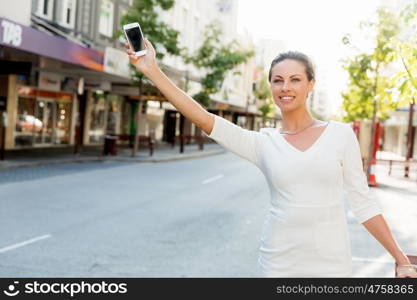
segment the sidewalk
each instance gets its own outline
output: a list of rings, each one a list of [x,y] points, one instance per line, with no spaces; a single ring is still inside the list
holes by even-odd
[[[388,177],[389,167],[391,164],[391,175],[389,175],[390,178],[393,179],[395,178],[399,180],[412,181],[416,182],[417,178],[417,160],[415,159],[410,160],[409,165],[408,163],[409,169],[409,178],[404,178],[405,161],[406,163],[405,157],[400,155],[396,153],[385,151],[378,151],[376,155],[377,161],[377,165],[379,168],[380,172],[382,171],[385,176],[385,173]],[[377,175],[378,177],[378,168],[377,166]]]
[[[81,154],[72,154],[73,147],[69,147],[53,149],[37,149],[33,151],[30,150],[12,153],[8,153],[5,160],[0,162],[0,170],[14,168],[33,167],[42,165],[46,165],[100,161],[142,162],[151,163],[165,162],[197,158],[226,153],[225,149],[216,143],[206,143],[203,150],[199,150],[197,145],[184,145],[184,153],[179,153],[179,144],[173,148],[169,145],[162,144],[157,146],[154,150],[153,156],[149,156],[149,150],[144,147],[140,148],[135,157],[131,158],[131,149],[127,148],[118,147],[116,156],[107,155],[107,156],[102,155],[103,146],[97,147],[85,147],[80,150]]]
[[[379,160],[393,160],[404,161],[405,159],[405,157],[393,152],[385,151],[377,151],[376,155],[376,159]]]

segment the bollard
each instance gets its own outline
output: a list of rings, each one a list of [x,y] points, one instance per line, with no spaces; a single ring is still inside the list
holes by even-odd
[[[409,159],[406,159],[405,164],[404,172],[404,176],[405,178],[409,178]]]
[[[392,162],[394,161],[390,160],[389,163],[389,171],[388,175],[391,175],[392,167]]]

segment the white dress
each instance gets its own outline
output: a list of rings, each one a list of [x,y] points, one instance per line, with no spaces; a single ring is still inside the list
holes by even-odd
[[[368,186],[365,174],[363,170],[358,141],[351,127],[347,124],[331,120],[315,143],[305,151],[301,151],[292,146],[275,128],[263,128],[258,132],[244,129],[216,115],[213,130],[208,136],[234,153],[256,165],[264,174],[268,184],[270,193],[270,209],[264,224],[259,250],[258,269],[261,277],[350,277],[352,272],[350,244],[347,223],[343,202],[343,190],[346,191],[350,206],[356,219],[361,223],[382,212]]]

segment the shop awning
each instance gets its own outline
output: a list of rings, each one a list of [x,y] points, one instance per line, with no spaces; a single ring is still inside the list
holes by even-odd
[[[27,26],[22,25],[4,18],[0,18],[0,45],[18,49],[44,56],[52,58],[69,63],[82,66],[89,69],[99,71],[104,71],[104,52],[94,49],[86,48],[73,42],[69,41],[57,36],[47,34]]]

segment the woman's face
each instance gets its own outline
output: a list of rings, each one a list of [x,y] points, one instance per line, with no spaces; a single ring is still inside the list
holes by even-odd
[[[299,61],[291,59],[286,59],[276,64],[275,64],[271,71],[271,86],[273,98],[276,104],[278,105],[282,112],[287,112],[295,110],[305,106],[308,94],[312,89],[314,85],[314,80],[309,81],[306,73],[305,66]]]

